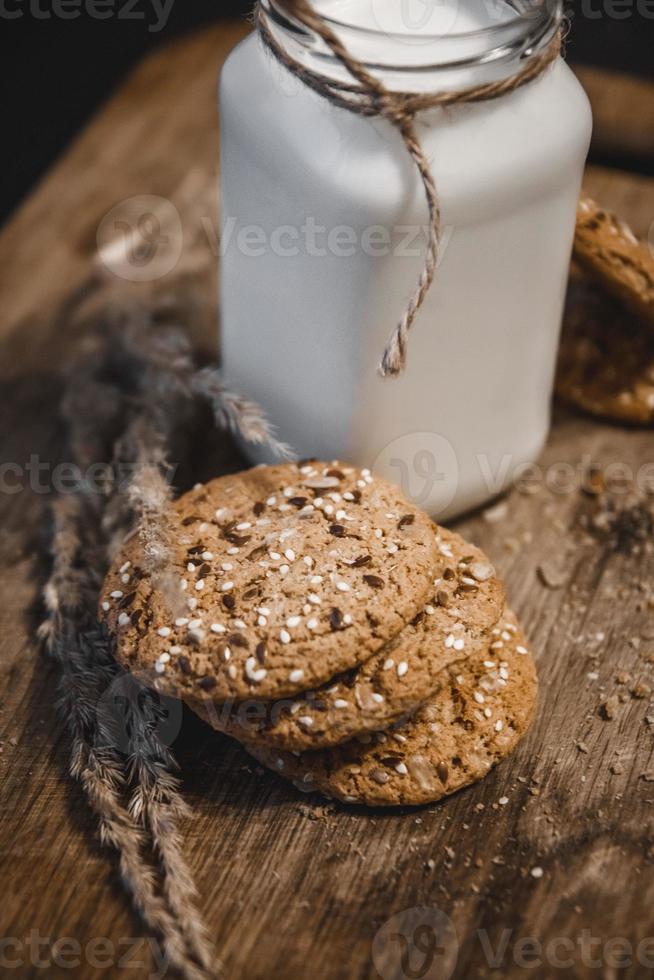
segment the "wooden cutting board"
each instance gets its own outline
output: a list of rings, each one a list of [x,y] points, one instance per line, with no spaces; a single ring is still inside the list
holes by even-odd
[[[534,643],[543,691],[535,727],[517,753],[481,784],[437,806],[391,814],[324,807],[254,767],[239,748],[189,716],[175,745],[192,814],[185,826],[187,849],[224,975],[231,978],[335,978],[394,977],[445,977],[438,930],[424,934],[426,953],[401,966],[402,939],[387,939],[384,962],[373,958],[373,937],[392,916],[417,907],[428,907],[428,924],[447,914],[459,939],[455,976],[617,977],[619,939],[631,942],[633,963],[619,976],[648,976],[636,948],[654,932],[654,785],[642,776],[654,772],[654,726],[648,723],[652,698],[629,695],[635,681],[654,682],[651,594],[654,564],[650,540],[631,554],[602,535],[572,532],[593,515],[594,498],[542,487],[534,493],[512,493],[503,519],[492,524],[478,514],[458,528],[488,551],[507,581],[509,596]],[[244,28],[225,25],[182,41],[145,62],[103,109],[0,234],[0,372],[3,394],[2,461],[25,465],[33,453],[52,465],[62,459],[63,436],[57,414],[61,369],[84,322],[79,310],[99,310],[117,298],[149,300],[162,289],[191,304],[198,335],[209,348],[214,344],[218,135],[214,88],[218,66]],[[85,978],[121,976],[129,960],[133,976],[147,976],[155,967],[151,947],[119,884],[115,856],[100,847],[80,789],[67,777],[68,740],[52,706],[56,679],[33,639],[45,566],[43,529],[49,498],[36,484],[13,487],[7,471],[0,496],[0,676],[2,681],[0,842],[3,876],[0,928],[3,975],[25,977],[47,976]],[[156,282],[133,284],[103,272],[96,255],[97,229],[111,208],[138,194],[163,197],[154,208],[165,228],[170,201],[183,222],[184,248],[174,273]],[[542,462],[544,471],[620,461],[642,476],[654,463],[652,431],[631,431],[560,412]],[[587,187],[646,234],[654,217],[654,181],[614,172],[589,170]],[[624,697],[612,722],[599,717],[600,699],[616,692]],[[404,914],[385,931],[411,940],[411,919]],[[632,98],[624,109],[637,133],[642,115]],[[652,942],[639,953],[654,957]]]

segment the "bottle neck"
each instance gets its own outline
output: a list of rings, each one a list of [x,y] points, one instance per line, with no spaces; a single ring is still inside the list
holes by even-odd
[[[430,5],[420,0],[314,0],[313,5],[344,44],[350,54],[392,91],[414,92],[453,91],[503,80],[519,72],[530,59],[538,57],[552,41],[560,26],[563,0],[434,0]],[[295,62],[328,80],[346,84],[351,81],[347,71],[318,36],[286,12],[283,0],[261,0],[259,16],[277,42]]]

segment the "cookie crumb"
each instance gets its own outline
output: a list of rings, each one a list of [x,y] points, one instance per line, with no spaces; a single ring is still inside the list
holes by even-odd
[[[507,501],[502,501],[484,510],[482,516],[484,521],[491,524],[498,523],[505,519],[508,515],[509,511],[509,507]]]
[[[614,695],[607,698],[600,706],[599,712],[601,717],[605,720],[613,720],[617,713],[619,705],[619,700],[617,696]]]

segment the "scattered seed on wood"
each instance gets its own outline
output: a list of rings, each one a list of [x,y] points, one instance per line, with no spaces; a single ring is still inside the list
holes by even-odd
[[[507,501],[503,501],[485,510],[482,515],[484,521],[491,524],[498,523],[508,516],[509,510]]]
[[[568,580],[568,573],[548,562],[543,562],[538,567],[538,575],[542,583],[547,587],[551,589],[559,589],[564,587]]]

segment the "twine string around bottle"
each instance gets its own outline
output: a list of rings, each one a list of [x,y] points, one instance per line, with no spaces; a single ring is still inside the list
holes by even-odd
[[[518,72],[506,78],[458,90],[422,93],[391,91],[359,61],[349,51],[321,14],[316,11],[309,0],[275,0],[277,6],[309,31],[320,37],[353,80],[351,84],[328,78],[321,73],[313,71],[293,58],[272,33],[258,3],[255,13],[255,22],[263,43],[279,62],[303,83],[336,106],[363,116],[385,118],[399,131],[406,148],[418,171],[424,189],[429,214],[428,241],[424,264],[415,290],[399,323],[389,339],[380,364],[380,372],[384,377],[397,376],[405,370],[409,334],[434,280],[439,259],[442,234],[441,208],[434,173],[416,132],[416,116],[420,111],[492,100],[519,89],[539,77],[561,55],[565,28],[560,26],[545,49],[527,60]]]

